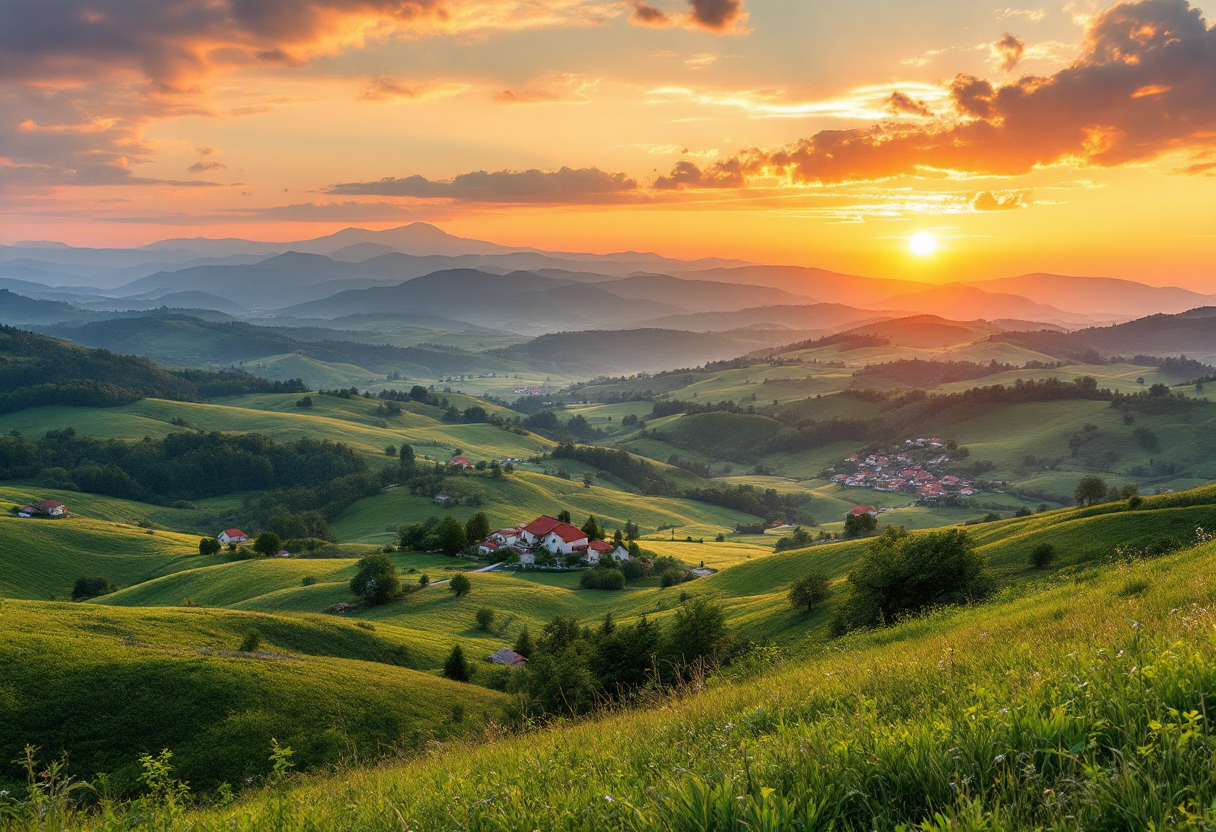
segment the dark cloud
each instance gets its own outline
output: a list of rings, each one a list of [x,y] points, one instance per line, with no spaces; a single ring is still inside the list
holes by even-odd
[[[668,176],[660,176],[655,182],[653,187],[660,190],[705,189],[727,189],[744,187],[745,181],[741,161],[737,158],[715,164],[703,170],[693,163],[686,161],[679,161]]]
[[[1013,35],[1006,32],[1001,39],[992,44],[991,51],[994,64],[999,71],[1007,73],[1013,71],[1020,62],[1025,51],[1025,43]]]
[[[642,0],[638,0],[633,5],[633,10],[629,18],[630,24],[658,28],[672,26],[675,22],[670,15]]]
[[[1038,166],[1065,162],[1106,167],[1149,160],[1171,151],[1216,146],[1216,32],[1186,0],[1141,0],[1118,5],[1092,19],[1078,61],[1051,76],[1026,76],[1003,86],[970,76],[958,76],[949,88],[955,119],[946,127],[886,123],[861,129],[827,130],[777,150],[751,149],[736,156],[746,177],[770,173],[800,184],[879,180],[933,169],[992,175],[1023,175]]]
[[[227,168],[227,165],[218,161],[199,161],[194,163],[187,168],[188,172],[193,173],[200,173],[210,171],[223,170]]]
[[[741,0],[689,0],[691,6],[690,17],[694,24],[703,28],[717,32],[722,32],[731,28],[743,18],[743,6]]]
[[[594,168],[573,169],[564,167],[556,171],[527,170],[523,171],[474,172],[460,175],[448,181],[433,181],[420,176],[401,178],[387,178],[379,181],[339,184],[328,189],[327,193],[338,195],[372,195],[494,203],[589,204],[621,201],[638,188],[637,183],[622,173],[610,173]]]
[[[995,193],[991,191],[984,191],[976,194],[971,202],[972,209],[979,212],[987,212],[1013,210],[1024,207],[1026,202],[1027,191],[1018,191],[1003,193]]]
[[[925,117],[933,117],[933,110],[922,100],[914,99],[906,94],[895,90],[888,98],[886,104],[889,112],[899,115],[913,115]]]

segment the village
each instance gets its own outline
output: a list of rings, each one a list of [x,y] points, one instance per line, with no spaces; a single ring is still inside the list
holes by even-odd
[[[630,561],[635,559],[625,544],[617,541],[591,540],[586,532],[564,520],[543,515],[528,523],[494,531],[478,545],[478,554],[508,562],[517,562],[522,566],[575,566],[582,565],[595,566],[604,557],[611,557],[618,561]]]
[[[906,493],[931,502],[952,495],[969,498],[980,490],[975,484],[959,477],[940,473],[941,467],[951,462],[953,458],[946,452],[948,443],[937,437],[906,439],[902,446],[885,454],[873,454],[862,457],[856,453],[846,457],[832,469],[831,481],[841,486],[851,488],[865,488],[886,493]]]

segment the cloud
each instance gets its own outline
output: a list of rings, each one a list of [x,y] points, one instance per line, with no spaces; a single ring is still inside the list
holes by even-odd
[[[223,170],[227,168],[227,165],[218,161],[198,161],[187,168],[188,172],[193,173],[200,173],[208,171]]]
[[[1010,33],[1005,33],[1002,38],[991,45],[991,56],[993,64],[1000,72],[1007,73],[1012,72],[1020,62],[1026,50],[1025,43]]]
[[[1142,0],[1120,4],[1090,19],[1079,59],[1050,76],[1026,76],[1004,85],[962,74],[949,85],[951,114],[933,125],[882,123],[859,129],[826,130],[782,148],[747,150],[737,155],[744,177],[769,176],[793,185],[867,181],[948,172],[964,175],[1020,176],[1042,166],[1060,164],[1108,167],[1151,160],[1168,152],[1216,146],[1216,32],[1186,0]]]
[[[887,107],[890,112],[897,115],[915,115],[930,118],[935,114],[925,101],[914,99],[906,94],[899,91],[893,91],[887,100]]]
[[[410,101],[420,101],[455,96],[469,89],[469,84],[449,82],[427,81],[412,83],[402,83],[386,77],[376,77],[359,93],[358,100],[375,103]]]
[[[433,181],[417,175],[398,179],[390,177],[379,181],[337,184],[325,192],[336,195],[368,195],[492,203],[575,204],[596,204],[622,201],[638,189],[637,182],[622,173],[609,173],[596,168],[574,169],[563,167],[556,171],[527,170],[523,171],[474,172],[460,175],[445,181]]]
[[[655,28],[666,28],[679,25],[721,34],[742,33],[742,26],[748,17],[741,0],[687,0],[689,8],[685,15],[674,15],[652,5],[646,0],[634,0],[630,5],[632,10],[628,21],[634,25]]]
[[[686,161],[679,161],[668,176],[660,176],[652,186],[659,190],[708,189],[734,189],[743,187],[745,183],[741,162],[737,159],[731,159],[713,165],[703,170],[693,163]]]
[[[983,191],[976,194],[971,202],[971,209],[978,212],[988,212],[1014,210],[1026,206],[1027,191],[1018,191],[999,193],[995,193],[991,191]]]
[[[204,157],[212,155],[218,152],[217,148],[207,147],[199,147],[195,149],[197,154]]]
[[[580,103],[588,101],[599,84],[599,79],[591,79],[579,74],[569,73],[561,73],[539,79],[522,90],[504,89],[495,94],[494,98],[498,103],[517,104],[542,103]]]
[[[1019,18],[1027,21],[1036,23],[1041,21],[1046,18],[1048,14],[1048,10],[1044,8],[1032,9],[1004,8],[998,14],[998,19],[1004,20],[1014,18]]]
[[[634,25],[657,28],[665,28],[675,24],[673,18],[665,12],[651,5],[643,0],[637,0],[633,5],[633,9],[629,18],[629,22]]]

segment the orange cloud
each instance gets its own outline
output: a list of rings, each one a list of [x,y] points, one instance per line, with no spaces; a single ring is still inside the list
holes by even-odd
[[[1039,166],[1062,163],[1112,166],[1151,159],[1172,150],[1216,145],[1216,29],[1210,29],[1198,10],[1184,0],[1141,0],[1118,5],[1091,19],[1080,59],[1052,76],[1027,76],[1003,86],[970,76],[959,76],[949,85],[954,118],[942,127],[884,123],[861,129],[827,130],[783,148],[746,150],[736,157],[746,177],[776,176],[793,185],[878,180],[935,170],[984,175],[1021,175]],[[1154,94],[1135,96],[1148,87]]]
[[[1005,33],[1003,37],[991,45],[991,55],[994,66],[1000,71],[1007,73],[1015,69],[1020,62],[1026,50],[1026,44],[1012,34]]]
[[[685,15],[674,15],[652,5],[646,0],[634,0],[629,22],[634,25],[655,28],[665,28],[680,25],[721,34],[725,34],[739,31],[747,16],[741,0],[688,0],[689,9]]]
[[[368,195],[487,203],[576,204],[597,204],[623,201],[638,190],[637,182],[622,173],[609,173],[596,168],[574,169],[563,167],[556,171],[539,170],[486,172],[480,171],[459,175],[448,181],[433,181],[417,175],[398,179],[391,177],[371,182],[346,183],[332,186],[325,192],[336,195]]]

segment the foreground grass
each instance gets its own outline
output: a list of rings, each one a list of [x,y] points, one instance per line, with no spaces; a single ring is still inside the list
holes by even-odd
[[[355,829],[586,830],[715,829],[1058,829],[1211,829],[1216,822],[1215,738],[1208,724],[1206,698],[1216,690],[1216,634],[1209,608],[1216,591],[1216,545],[1208,544],[1166,557],[1053,580],[975,608],[943,612],[834,644],[815,659],[747,681],[708,680],[697,693],[653,702],[648,708],[514,737],[491,734],[479,744],[433,745],[425,759],[301,780],[288,790],[251,795],[232,805],[169,816],[151,806],[8,823],[11,829]]]

